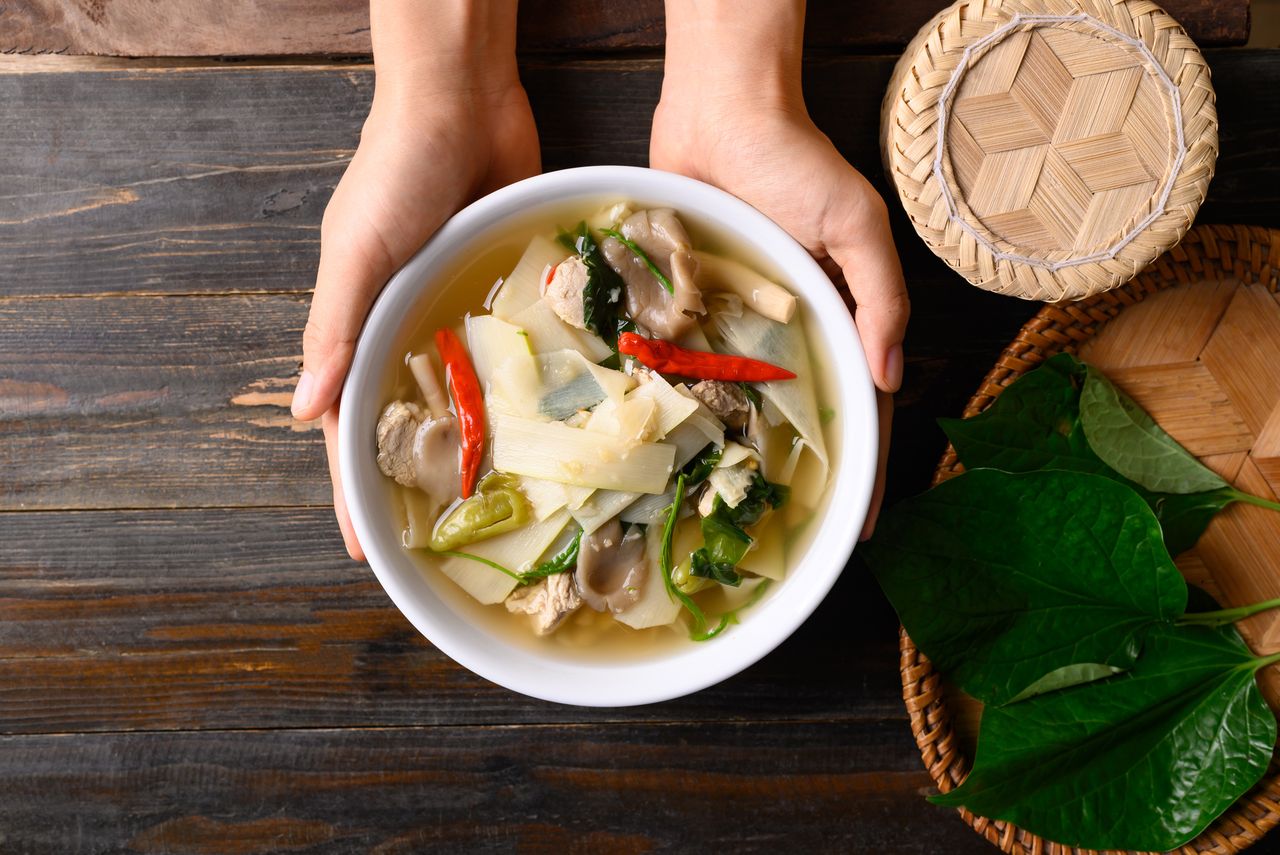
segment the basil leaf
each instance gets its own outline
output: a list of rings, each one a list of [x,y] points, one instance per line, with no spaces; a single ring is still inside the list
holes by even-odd
[[[711,513],[702,519],[701,524],[704,546],[693,553],[690,568],[691,575],[712,579],[720,583],[736,587],[741,583],[742,577],[735,568],[745,555],[754,540],[743,528],[759,521],[770,507],[779,507],[788,499],[789,489],[768,481],[757,471],[746,495],[736,507],[730,508],[719,495],[714,500]]]
[[[1160,626],[1150,632],[1141,657],[1131,672],[1005,707],[987,708],[983,713],[975,768],[958,789],[930,799],[936,804],[967,808],[978,815],[1007,821],[1059,843],[1089,849],[1159,851],[1175,849],[1196,836],[1261,778],[1268,766],[1277,737],[1276,718],[1262,699],[1253,674],[1274,659],[1254,659],[1234,630]]]
[[[1166,432],[1134,401],[1115,386],[1097,369],[1088,367],[1079,405],[1081,424],[1090,446],[1101,460],[1121,475],[1154,492],[1185,494],[1217,490],[1228,487],[1227,482],[1203,465]]]
[[[1017,474],[979,469],[960,475],[884,513],[872,539],[859,547],[917,647],[965,691],[988,704],[1011,703],[1051,672],[1059,672],[1053,689],[1092,675],[1058,670],[1084,664],[1123,669],[1131,667],[1151,626],[1182,614],[1187,601],[1186,585],[1163,546],[1158,520],[1138,495],[1111,480],[1083,473],[1048,471]]]
[[[966,468],[994,468],[1015,473],[1052,469],[1087,472],[1113,479],[1137,491],[1160,519],[1168,552],[1175,555],[1193,547],[1214,515],[1241,495],[1230,488],[1180,496],[1150,491],[1113,470],[1091,448],[1080,418],[1080,398],[1088,368],[1069,354],[1057,354],[1010,385],[985,412],[968,419],[942,419],[938,420]]]
[[[578,254],[588,271],[588,279],[583,291],[584,322],[589,330],[597,335],[616,352],[620,327],[630,322],[624,317],[625,284],[621,277],[609,266],[585,221],[580,223],[572,233],[561,232],[557,237],[560,243]]]
[[[708,550],[700,549],[691,555],[690,575],[710,579],[720,584],[735,587],[741,586],[742,577],[735,569],[736,562],[712,561],[708,556]]]
[[[713,443],[708,443],[696,457],[687,464],[682,470],[686,476],[686,483],[690,486],[698,484],[707,479],[720,460],[724,450]]]
[[[521,585],[530,585],[546,577],[572,571],[576,568],[583,533],[580,529],[573,540],[559,553],[547,561],[528,571],[518,575]]]

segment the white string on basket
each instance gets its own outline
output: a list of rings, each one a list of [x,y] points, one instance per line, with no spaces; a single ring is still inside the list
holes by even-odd
[[[937,109],[937,139],[932,169],[948,208],[948,218],[990,251],[996,260],[1016,262],[1054,272],[1063,268],[1112,259],[1152,223],[1163,214],[1187,153],[1182,117],[1181,93],[1165,69],[1142,40],[1128,35],[1086,13],[1071,15],[1025,15],[1017,12],[1009,22],[965,48],[939,99]],[[1029,29],[1061,23],[1087,23],[1139,51],[1149,68],[1170,94],[1176,139],[1176,155],[1156,204],[1149,215],[1109,248],[1087,256],[1053,261],[1002,250],[960,215],[951,189],[944,176],[942,167],[951,100],[974,55],[1012,31],[1023,28]]]

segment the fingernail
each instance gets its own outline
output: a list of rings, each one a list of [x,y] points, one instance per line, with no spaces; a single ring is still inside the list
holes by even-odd
[[[314,378],[310,371],[304,371],[301,375],[295,389],[291,404],[291,410],[295,418],[299,417],[300,411],[304,410],[311,401],[314,382]]]
[[[884,373],[884,380],[888,388],[884,391],[895,392],[901,387],[904,368],[904,355],[902,346],[898,343],[890,349],[885,360]]]

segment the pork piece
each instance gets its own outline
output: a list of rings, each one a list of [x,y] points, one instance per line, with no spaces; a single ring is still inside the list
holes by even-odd
[[[583,538],[580,547],[575,575],[577,590],[585,603],[597,611],[609,611],[615,614],[622,613],[637,601],[648,574],[648,566],[645,560],[645,540],[642,530],[632,527],[624,536],[620,520],[615,518]]]
[[[392,401],[384,410],[376,427],[377,459],[380,471],[405,486],[419,488],[437,500],[447,501],[460,494],[460,442],[456,420],[450,412],[437,417],[430,416],[416,402]]]
[[[588,281],[589,271],[584,262],[577,256],[573,256],[560,263],[554,270],[552,277],[543,290],[543,297],[555,312],[566,324],[581,329],[586,329],[583,295]]]
[[[539,636],[550,634],[561,624],[566,617],[582,605],[582,600],[576,589],[573,576],[568,573],[560,573],[545,578],[534,585],[516,588],[505,601],[506,608],[513,613],[523,613],[533,616],[533,627]]]
[[[730,429],[741,429],[746,426],[751,409],[751,405],[743,389],[739,384],[715,380],[703,380],[691,387],[690,392],[719,418]]]
[[[641,258],[615,238],[607,237],[601,242],[601,249],[610,265],[621,275],[627,286],[627,312],[636,323],[661,337],[671,340],[677,339],[693,327],[695,320],[686,313],[705,314],[705,307],[696,284],[697,261],[691,250],[688,234],[671,209],[652,209],[631,214],[619,227],[621,234],[640,248],[673,285],[674,295],[666,291]]]
[[[417,403],[402,401],[391,401],[383,411],[376,428],[377,449],[377,462],[381,471],[402,485],[412,487],[416,486],[416,474],[413,458],[413,439],[427,415]]]

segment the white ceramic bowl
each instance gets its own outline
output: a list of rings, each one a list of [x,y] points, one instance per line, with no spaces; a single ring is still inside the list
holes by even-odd
[[[605,707],[644,704],[686,695],[728,678],[762,658],[798,628],[829,591],[849,558],[869,506],[878,451],[874,390],[855,327],[837,291],[810,255],[777,225],[750,206],[717,188],[674,174],[632,167],[602,166],[551,172],[506,187],[461,210],[391,279],[374,306],[362,331],[340,405],[339,458],[346,499],[357,536],[377,577],[398,609],[440,650],[482,677],[526,695],[561,703]],[[791,562],[786,580],[724,635],[705,643],[689,643],[651,658],[617,663],[573,660],[567,652],[515,644],[466,619],[438,595],[420,567],[403,551],[390,504],[392,495],[376,465],[374,436],[386,374],[397,360],[396,339],[426,289],[440,287],[435,274],[471,242],[545,206],[559,207],[580,197],[586,202],[608,197],[672,207],[719,231],[736,235],[789,277],[787,282],[810,309],[809,330],[824,339],[817,351],[840,355],[830,367],[840,455],[826,512],[802,557]]]

